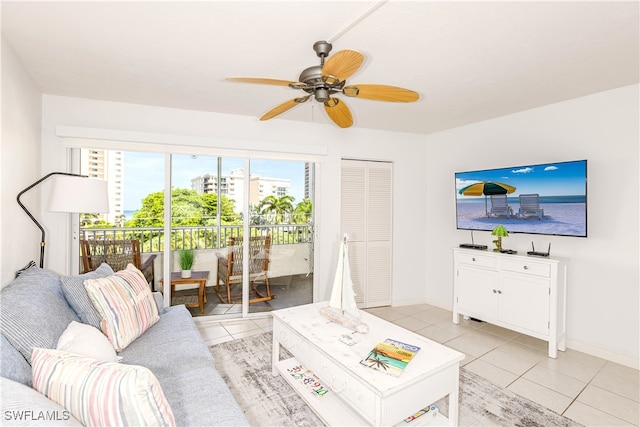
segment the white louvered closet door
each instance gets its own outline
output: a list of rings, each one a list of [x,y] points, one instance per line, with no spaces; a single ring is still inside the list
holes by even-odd
[[[349,234],[349,258],[357,305],[361,308],[391,305],[392,252],[392,163],[351,160],[342,160],[341,174],[341,233]]]

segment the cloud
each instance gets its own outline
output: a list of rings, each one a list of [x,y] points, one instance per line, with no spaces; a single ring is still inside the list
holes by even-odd
[[[555,166],[548,166],[544,168],[544,171],[551,171],[556,170],[559,168]]]
[[[456,189],[459,190],[465,187],[476,183],[481,182],[482,181],[476,180],[464,179],[456,178]]]
[[[512,173],[524,173],[522,174],[530,173],[534,171],[534,169],[530,167],[526,167],[520,169],[512,170]]]

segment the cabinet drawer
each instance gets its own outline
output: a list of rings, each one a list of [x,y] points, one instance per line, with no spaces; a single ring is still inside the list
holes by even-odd
[[[540,277],[550,277],[551,271],[551,266],[548,264],[544,264],[532,262],[529,262],[525,260],[502,260],[502,269],[506,271],[529,274]]]
[[[474,254],[461,252],[457,254],[459,263],[483,267],[492,268],[496,268],[496,264],[497,258],[493,256],[494,257],[481,254]]]

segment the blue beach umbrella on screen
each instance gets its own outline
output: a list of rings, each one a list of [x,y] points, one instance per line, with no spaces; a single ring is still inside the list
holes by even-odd
[[[485,215],[487,212],[487,202],[486,197],[487,195],[510,194],[515,192],[516,188],[507,184],[496,182],[490,182],[485,181],[481,182],[478,182],[467,186],[459,190],[459,194],[466,196],[478,196],[485,195]]]

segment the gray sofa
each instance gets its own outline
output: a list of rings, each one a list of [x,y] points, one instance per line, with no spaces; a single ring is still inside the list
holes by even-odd
[[[62,408],[32,389],[31,352],[33,347],[55,348],[59,337],[71,321],[93,323],[81,306],[84,302],[79,297],[79,287],[84,279],[107,274],[110,270],[106,264],[99,271],[77,276],[62,277],[50,271],[34,267],[27,270],[0,291],[0,392],[2,425],[79,425],[78,421]],[[158,380],[174,414],[177,426],[201,426],[248,425],[246,418],[215,367],[213,358],[202,338],[188,310],[183,305],[163,308],[161,294],[154,294],[161,319],[120,353],[124,363],[143,366],[151,370]]]

